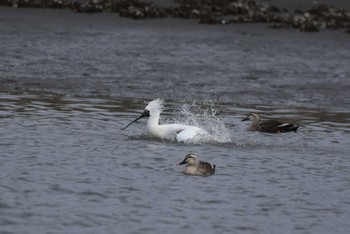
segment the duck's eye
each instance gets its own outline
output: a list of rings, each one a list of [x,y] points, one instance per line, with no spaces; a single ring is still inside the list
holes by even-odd
[[[149,110],[145,110],[145,112],[148,116],[150,113],[150,111]]]
[[[190,160],[194,158],[191,156],[190,155],[187,159],[188,162]]]

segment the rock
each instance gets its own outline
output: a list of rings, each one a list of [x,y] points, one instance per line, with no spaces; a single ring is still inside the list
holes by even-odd
[[[253,23],[266,22],[279,24],[269,28],[295,28],[299,31],[310,32],[316,32],[324,28],[331,29],[346,28],[350,28],[350,11],[345,9],[339,8],[324,4],[315,5],[310,9],[306,11],[297,10],[291,14],[285,9],[263,3],[259,4],[253,0],[175,0],[176,6],[157,6],[153,3],[140,0],[87,0],[83,1],[59,0],[0,0],[0,5],[16,7],[58,8],[69,8],[76,12],[87,13],[113,12],[118,13],[122,17],[126,17],[134,19],[145,19],[150,18],[173,17],[191,19],[197,19],[199,23],[212,24],[247,23]]]

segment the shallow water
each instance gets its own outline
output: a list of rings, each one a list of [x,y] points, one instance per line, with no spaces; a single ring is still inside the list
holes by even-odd
[[[220,118],[228,126],[231,140],[225,143],[216,143],[200,145],[190,145],[159,141],[147,135],[144,121],[140,121],[124,131],[119,130],[143,108],[145,102],[125,99],[69,98],[56,96],[16,95],[1,94],[1,127],[2,131],[1,152],[1,228],[4,233],[44,233],[48,231],[55,233],[104,233],[119,232],[136,233],[183,232],[187,233],[212,232],[228,233],[244,231],[251,233],[303,232],[324,233],[337,232],[346,234],[350,227],[348,223],[349,211],[350,177],[348,140],[350,129],[350,113],[323,113],[322,118],[296,110],[292,115],[283,110],[269,110],[277,116],[300,119],[301,128],[296,134],[272,135],[245,131],[245,123],[240,123],[240,115],[255,109],[254,107],[234,109],[234,103],[225,107]],[[216,175],[204,178],[184,176],[175,164],[181,161],[187,152],[197,152],[203,160],[210,161],[218,166]],[[162,119],[165,122],[176,119],[171,113],[181,110],[182,103],[171,102],[172,109],[167,108]],[[339,123],[338,115],[342,115],[346,122]]]
[[[349,85],[349,58],[348,35],[337,32],[327,32],[319,34],[303,34],[292,31],[276,31],[267,29],[264,25],[217,27],[198,25],[192,22],[173,20],[139,22],[116,18],[112,15],[80,15],[64,11],[8,10],[1,17],[0,124],[1,133],[0,150],[0,233],[279,233],[348,233],[350,229],[350,177],[349,138],[350,134]],[[198,124],[214,134],[217,140],[206,144],[182,144],[154,139],[146,133],[145,120],[141,120],[123,131],[119,130],[139,115],[149,101],[156,97],[165,98],[165,109],[161,119],[163,123],[182,122]],[[245,131],[248,123],[240,121],[246,112],[259,112],[265,118],[292,119],[301,126],[297,133],[272,135]],[[184,176],[176,165],[188,152],[197,152],[201,159],[218,165],[216,175],[208,177]],[[34,27],[20,19],[39,23]]]

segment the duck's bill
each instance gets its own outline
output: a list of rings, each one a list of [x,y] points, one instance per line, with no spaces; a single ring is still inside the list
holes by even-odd
[[[249,119],[249,117],[246,117],[241,120],[242,121],[248,121]]]
[[[182,165],[187,163],[186,160],[183,160],[183,161],[177,164],[178,165]]]
[[[126,129],[128,127],[133,123],[140,119],[145,117],[149,117],[149,115],[146,111],[142,113],[141,116],[140,116],[131,122],[125,127],[120,130],[122,130]]]

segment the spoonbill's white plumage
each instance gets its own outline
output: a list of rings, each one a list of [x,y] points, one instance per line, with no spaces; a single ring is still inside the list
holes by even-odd
[[[125,129],[133,123],[142,118],[148,117],[147,124],[147,128],[150,133],[154,136],[161,139],[166,139],[171,140],[176,139],[177,142],[188,142],[192,141],[197,137],[201,137],[201,135],[205,135],[209,133],[200,128],[195,126],[180,124],[169,124],[159,125],[160,114],[161,114],[164,105],[164,101],[160,99],[155,99],[148,104],[145,109],[141,116],[137,118],[130,123],[125,127],[121,130]]]

